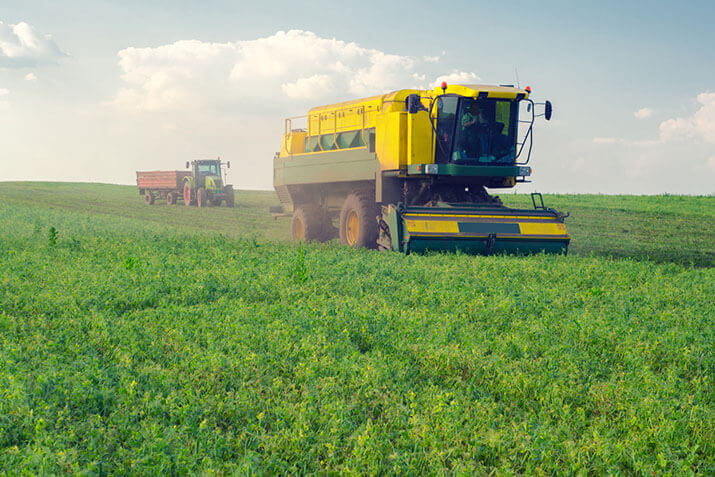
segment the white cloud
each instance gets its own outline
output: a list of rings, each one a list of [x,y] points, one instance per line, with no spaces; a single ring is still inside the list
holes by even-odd
[[[612,137],[594,137],[592,141],[596,144],[613,144],[620,143],[624,142],[624,139],[620,138]]]
[[[190,108],[226,108],[232,105],[244,111],[257,110],[284,109],[286,101],[331,101],[376,94],[402,88],[425,87],[425,79],[436,66],[432,57],[428,59],[394,54],[362,47],[355,43],[320,37],[310,31],[290,30],[259,39],[222,43],[207,43],[195,40],[178,42],[153,48],[126,48],[118,53],[124,84],[113,101],[116,106],[127,109],[156,111]],[[475,74],[455,71],[449,77],[455,82],[479,79]]]
[[[645,107],[647,108],[642,108],[634,112],[634,117],[638,119],[647,119],[653,116],[654,112],[655,111],[651,108]]]
[[[31,72],[27,74],[26,74],[24,78],[27,81],[35,81],[37,78],[35,74]]]
[[[299,99],[311,99],[320,95],[320,92],[332,90],[334,86],[333,80],[329,75],[323,74],[318,74],[305,78],[300,78],[293,82],[285,83],[281,86],[282,91],[290,98]]]
[[[13,24],[6,24],[0,21],[0,67],[22,67],[55,62],[65,54],[61,51],[50,35],[39,34],[32,26],[24,22]]]
[[[697,95],[697,101],[701,106],[692,116],[674,118],[663,121],[660,125],[660,138],[664,141],[691,140],[701,140],[707,143],[715,144],[715,93],[708,92]]]
[[[472,72],[468,72],[453,70],[452,72],[446,75],[438,76],[433,83],[434,86],[439,85],[443,82],[447,82],[449,84],[472,84],[476,81],[480,80],[479,76]]]
[[[599,146],[590,151],[594,156],[591,164],[598,164],[599,170],[593,170],[589,173],[595,182],[607,180],[602,171],[619,171],[625,182],[612,181],[620,187],[628,183],[639,190],[649,193],[667,191],[707,193],[715,193],[715,160],[713,144],[715,144],[715,93],[702,93],[696,97],[700,106],[692,115],[670,119],[662,122],[656,135],[654,130],[651,139],[635,139],[619,137],[593,137],[592,142]],[[680,188],[675,188],[677,184],[681,184]]]

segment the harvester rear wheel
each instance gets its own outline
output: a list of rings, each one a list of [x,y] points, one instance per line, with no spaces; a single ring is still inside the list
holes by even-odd
[[[172,192],[168,192],[166,198],[168,206],[169,205],[175,205],[177,201],[177,197],[176,193]]]
[[[192,200],[191,187],[188,181],[184,184],[183,196],[185,205],[188,206],[192,205]]]
[[[150,192],[152,191],[147,190],[144,195],[144,200],[147,205],[153,205],[155,200],[153,194]]]
[[[354,247],[376,248],[377,244],[378,230],[376,217],[378,215],[376,203],[371,199],[367,193],[357,192],[350,193],[344,203],[340,213],[340,218],[339,233],[341,241],[345,244]]]
[[[318,204],[304,204],[299,206],[295,209],[291,223],[291,234],[293,241],[297,242],[314,241],[324,241],[325,212]]]
[[[227,207],[234,207],[234,190],[232,185],[226,185],[224,188],[224,192],[226,197],[225,202]]]
[[[209,205],[207,196],[206,191],[204,188],[199,188],[198,187],[196,196],[197,198],[197,206],[201,208],[201,207],[205,207]]]

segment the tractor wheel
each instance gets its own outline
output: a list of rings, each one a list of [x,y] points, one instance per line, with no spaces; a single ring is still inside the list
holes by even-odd
[[[144,195],[144,200],[147,205],[153,205],[155,200],[155,199],[151,191],[147,190]]]
[[[202,207],[206,207],[209,205],[207,196],[206,191],[204,188],[199,188],[198,187],[196,197],[197,195],[197,206],[201,208]]]
[[[221,199],[211,199],[210,202],[211,205],[214,206],[219,207],[221,203]]]
[[[226,196],[225,203],[227,207],[234,207],[234,190],[232,185],[226,185],[223,190],[224,190],[225,196]]]
[[[169,205],[175,205],[177,201],[177,197],[176,193],[172,192],[168,192],[166,198],[168,206]]]
[[[325,213],[322,207],[316,204],[303,204],[296,208],[292,218],[291,227],[291,234],[293,241],[297,242],[314,241],[324,241]]]
[[[184,185],[183,196],[185,205],[188,206],[192,205],[193,201],[192,200],[192,193],[190,185],[188,181],[184,183]]]
[[[339,232],[340,238],[343,243],[352,247],[356,247],[375,248],[377,245],[378,229],[376,218],[378,214],[378,208],[374,201],[367,193],[359,192],[354,192],[349,194],[344,203],[340,213],[340,219]]]

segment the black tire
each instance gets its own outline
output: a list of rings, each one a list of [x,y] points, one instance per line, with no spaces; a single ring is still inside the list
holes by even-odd
[[[144,195],[144,200],[147,205],[153,205],[155,200],[155,199],[151,191],[147,190]]]
[[[225,198],[225,203],[227,207],[234,207],[235,199],[234,190],[232,185],[226,185],[223,190],[224,190],[225,195],[226,199]]]
[[[183,192],[184,202],[186,206],[190,206],[194,204],[195,202],[190,185],[188,181],[187,180],[184,184],[184,190]]]
[[[325,223],[325,212],[322,207],[316,204],[304,204],[299,206],[295,209],[291,223],[291,234],[292,240],[296,242],[307,241],[324,241]]]
[[[177,201],[177,197],[176,193],[172,192],[168,192],[166,198],[168,206],[169,205],[175,205]]]
[[[203,188],[198,188],[197,191],[196,195],[197,199],[196,198],[197,206],[200,207],[206,207],[209,205],[206,190]]]
[[[353,192],[347,196],[340,213],[339,237],[342,243],[354,247],[377,248],[378,226],[376,218],[378,214],[378,208],[374,200],[368,192]]]
[[[210,202],[211,205],[214,206],[219,207],[221,203],[221,199],[211,199]]]

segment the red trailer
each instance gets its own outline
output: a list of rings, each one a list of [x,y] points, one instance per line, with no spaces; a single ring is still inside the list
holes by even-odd
[[[192,171],[137,171],[137,185],[139,190],[139,194],[144,196],[145,202],[150,205],[153,204],[156,198],[165,199],[169,205],[175,204],[178,198],[183,198],[184,184],[186,179],[192,176]]]

